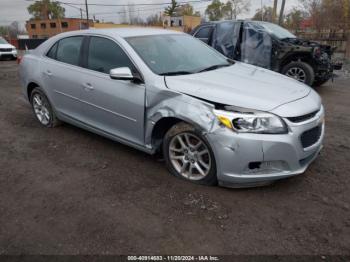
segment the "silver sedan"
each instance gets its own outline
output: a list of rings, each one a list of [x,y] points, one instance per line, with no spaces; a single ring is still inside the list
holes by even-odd
[[[34,50],[27,53],[22,59],[20,65],[20,77],[24,95],[31,104],[36,118],[43,126],[54,127],[64,121],[152,154],[161,151],[171,174],[198,184],[244,187],[263,185],[273,181],[303,173],[320,152],[324,135],[324,111],[320,98],[316,92],[302,83],[262,68],[230,60],[198,40],[185,34],[172,31],[140,28],[88,30],[64,33],[51,38]]]

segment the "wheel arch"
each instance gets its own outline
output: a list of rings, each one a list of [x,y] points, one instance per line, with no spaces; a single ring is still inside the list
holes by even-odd
[[[39,87],[41,86],[35,82],[30,82],[27,86],[27,91],[26,89],[27,93],[27,96],[29,101],[30,101],[32,90],[33,92],[34,88]]]
[[[157,122],[154,123],[153,128],[151,132],[151,140],[152,146],[157,152],[161,146],[163,142],[163,139],[166,133],[175,125],[181,122],[183,122],[198,128],[198,125],[195,124],[191,121],[186,120],[180,117],[168,116],[169,117],[164,117],[160,118]]]
[[[279,72],[282,72],[283,68],[287,65],[292,62],[297,62],[299,61],[304,62],[308,64],[314,69],[314,65],[312,61],[313,59],[310,53],[306,52],[300,52],[302,53],[297,53],[291,54],[284,58],[280,64]]]

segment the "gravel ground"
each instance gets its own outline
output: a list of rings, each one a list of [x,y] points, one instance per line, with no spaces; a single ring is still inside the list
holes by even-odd
[[[0,65],[0,254],[209,254],[307,254],[311,255],[332,254],[350,255],[350,195],[349,191],[350,173],[350,116],[349,112],[350,90],[350,79],[339,77],[334,82],[317,89],[323,99],[326,109],[327,132],[324,151],[303,175],[279,182],[271,186],[252,189],[230,189],[192,185],[169,175],[163,163],[151,156],[66,124],[54,129],[43,129],[34,118],[30,108],[21,95],[17,74],[16,62],[2,61]]]

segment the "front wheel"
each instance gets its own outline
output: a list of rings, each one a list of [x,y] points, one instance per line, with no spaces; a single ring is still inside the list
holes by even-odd
[[[205,137],[200,132],[190,125],[182,122],[173,126],[166,134],[163,143],[163,152],[166,163],[169,170],[173,175],[198,184],[211,185],[216,185],[217,183],[215,158],[211,148]]]
[[[281,73],[298,81],[308,85],[311,86],[313,83],[315,78],[315,74],[313,68],[308,64],[304,62],[299,61],[297,62],[292,62],[288,64],[283,67]]]

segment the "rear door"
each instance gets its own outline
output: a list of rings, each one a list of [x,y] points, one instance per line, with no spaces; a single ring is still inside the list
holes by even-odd
[[[54,44],[43,59],[41,65],[41,71],[43,75],[45,89],[48,93],[49,97],[55,108],[58,112],[65,115],[76,119],[80,119],[80,98],[82,90],[80,84],[82,80],[81,73],[82,69],[80,66],[81,62],[80,57],[81,49],[82,51],[83,36],[65,37]]]
[[[145,96],[145,84],[128,80],[116,80],[110,78],[109,73],[111,69],[122,67],[128,67],[135,72],[137,70],[132,61],[120,46],[113,40],[108,38],[97,36],[90,36],[84,64],[85,69],[79,85],[83,88],[81,97],[82,103],[82,107],[83,121],[93,127],[120,138],[142,145],[144,144],[144,118]]]

